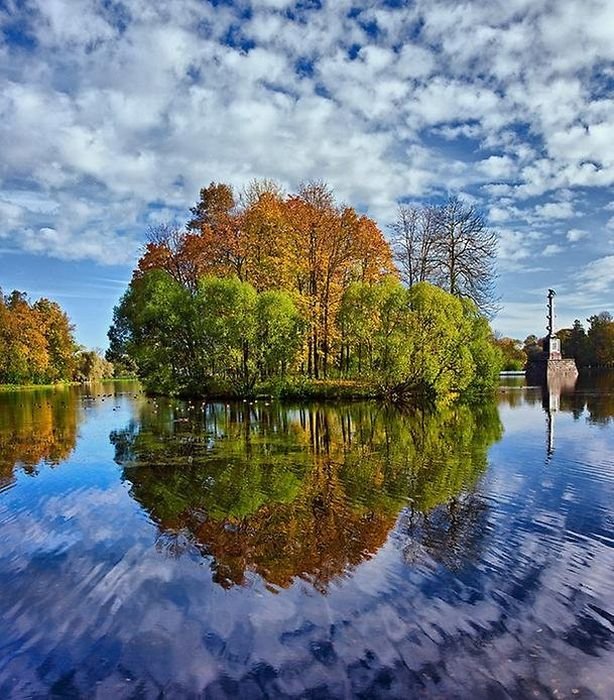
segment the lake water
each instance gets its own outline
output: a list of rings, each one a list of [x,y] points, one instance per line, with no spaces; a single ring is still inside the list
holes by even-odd
[[[0,697],[90,697],[113,698],[204,697],[265,697],[614,698],[614,377],[605,374],[548,392],[522,386],[522,380],[505,380],[497,402],[430,413],[385,409],[369,403],[326,405],[208,404],[146,399],[135,385],[124,383],[0,394]]]

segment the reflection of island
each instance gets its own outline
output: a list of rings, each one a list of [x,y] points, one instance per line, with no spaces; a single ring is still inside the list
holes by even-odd
[[[496,407],[486,406],[477,411],[458,406],[435,413],[404,413],[359,403],[343,407],[219,406],[193,406],[160,402],[159,406],[144,405],[140,423],[110,435],[116,449],[116,461],[122,465],[134,497],[147,510],[160,529],[159,545],[177,555],[190,546],[211,557],[215,580],[223,586],[243,583],[247,572],[256,572],[274,586],[287,586],[298,576],[310,581],[318,590],[325,590],[329,582],[379,550],[406,505],[417,519],[444,504],[453,504],[442,511],[462,520],[462,508],[454,508],[454,503],[473,486],[486,467],[488,447],[502,434]]]
[[[11,392],[0,394],[0,486],[13,482],[13,472],[16,467],[20,467],[29,473],[33,473],[41,462],[55,465],[67,458],[74,448],[76,443],[78,417],[78,393],[71,387],[60,387],[55,389],[46,389]]]

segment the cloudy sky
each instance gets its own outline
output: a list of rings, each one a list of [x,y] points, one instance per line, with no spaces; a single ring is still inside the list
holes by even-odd
[[[544,332],[545,289],[557,288],[559,327],[614,305],[614,0],[502,0],[453,2],[448,0],[299,0],[0,0],[0,287],[56,298],[70,313],[82,343],[104,346],[112,309],[125,287],[148,225],[164,220],[184,220],[201,187],[215,179],[241,187],[254,177],[275,178],[291,191],[304,179],[327,179],[340,199],[371,214],[385,229],[400,202],[436,201],[454,192],[481,206],[501,235],[498,288],[503,308],[493,324],[498,331],[515,336]]]

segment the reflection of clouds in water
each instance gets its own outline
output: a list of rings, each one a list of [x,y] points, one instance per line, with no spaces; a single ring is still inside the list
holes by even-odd
[[[113,467],[97,487],[91,482],[92,469],[79,475],[75,465],[48,473],[56,485],[54,491],[38,486],[47,475],[23,480],[0,500],[0,563],[2,654],[0,661],[0,696],[23,696],[96,692],[102,697],[185,695],[205,689],[232,696],[303,694],[307,688],[334,697],[362,693],[370,697],[406,697],[410,693],[444,697],[548,696],[556,687],[565,698],[584,686],[603,699],[614,696],[614,679],[608,657],[614,644],[612,621],[614,553],[611,540],[614,480],[602,461],[609,436],[567,416],[562,423],[561,445],[548,467],[544,466],[541,404],[522,408],[524,431],[509,434],[489,452],[490,469],[478,484],[472,519],[465,517],[453,531],[448,503],[425,517],[403,510],[382,548],[342,576],[331,579],[324,595],[298,577],[286,588],[270,589],[262,578],[248,570],[244,585],[225,589],[212,581],[212,559],[197,552],[189,541],[181,557],[173,557],[159,545],[159,526],[148,520]],[[84,455],[82,442],[75,456],[87,463],[100,446],[95,444]],[[92,422],[87,436],[104,431]]]
[[[123,500],[128,507],[127,512],[134,513],[135,509],[124,488],[118,484],[116,488],[109,490],[101,490],[94,488],[86,488],[59,495],[45,497],[37,502],[35,493],[31,502],[12,503],[10,494],[0,505],[0,522],[2,526],[2,543],[3,555],[19,557],[37,554],[52,553],[68,549],[83,540],[86,532],[89,544],[117,542],[117,533],[113,520],[97,519],[97,514],[111,508],[120,508]],[[21,534],[17,537],[17,527]]]
[[[595,674],[601,675],[603,698],[614,688],[600,657],[611,640],[606,630],[588,655],[579,649],[591,625],[607,628],[588,604],[600,605],[612,592],[607,574],[614,566],[612,550],[599,543],[569,542],[555,527],[548,538],[525,529],[517,541],[490,548],[481,560],[454,575],[427,555],[408,566],[401,550],[408,545],[402,517],[388,541],[375,556],[357,567],[351,578],[337,580],[323,597],[301,579],[285,590],[269,593],[260,577],[250,577],[247,586],[225,590],[212,583],[210,572],[198,556],[169,559],[155,550],[153,525],[144,520],[134,522],[134,507],[123,488],[106,494],[91,489],[67,496],[68,511],[82,538],[62,545],[42,569],[33,555],[25,567],[18,563],[19,546],[2,553],[3,600],[21,601],[4,608],[2,617],[10,630],[5,644],[16,650],[29,639],[28,656],[8,655],[0,666],[0,681],[14,675],[20,679],[13,692],[43,693],[62,671],[76,671],[69,683],[84,692],[99,681],[99,692],[124,698],[140,683],[146,696],[162,691],[198,692],[212,681],[242,695],[259,686],[275,696],[325,686],[330,695],[364,692],[402,695],[403,689],[424,687],[428,692],[494,692],[493,680],[520,693],[551,686],[553,677],[564,693],[581,685],[595,686]],[[5,541],[19,541],[23,523],[16,520],[2,524]],[[39,530],[56,505],[50,498],[41,511]],[[590,561],[591,592],[586,591],[587,571],[577,562]],[[105,523],[112,520],[117,530],[107,537]],[[542,511],[522,512],[523,519],[539,516]],[[45,539],[34,538],[49,552]],[[41,664],[51,669],[41,676]],[[486,568],[490,577],[477,575]]]

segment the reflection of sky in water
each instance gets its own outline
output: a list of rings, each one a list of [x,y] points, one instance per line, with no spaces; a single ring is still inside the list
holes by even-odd
[[[40,466],[36,477],[16,469],[13,485],[0,493],[0,697],[80,693],[105,697],[181,695],[206,691],[212,696],[299,696],[309,689],[324,696],[406,697],[423,691],[430,696],[547,697],[557,688],[563,697],[614,697],[614,592],[614,436],[610,426],[588,422],[586,413],[575,419],[565,408],[556,414],[556,446],[551,459],[546,461],[546,417],[540,397],[511,406],[504,395],[499,409],[505,435],[489,449],[489,467],[472,493],[459,496],[456,511],[440,506],[424,520],[403,509],[382,548],[328,584],[325,595],[300,578],[286,588],[271,587],[257,574],[248,572],[244,585],[225,588],[213,583],[209,559],[187,543],[181,556],[162,547],[159,529],[132,496],[109,440],[110,431],[124,427],[135,413],[128,398],[82,410],[74,450],[61,466]]]

